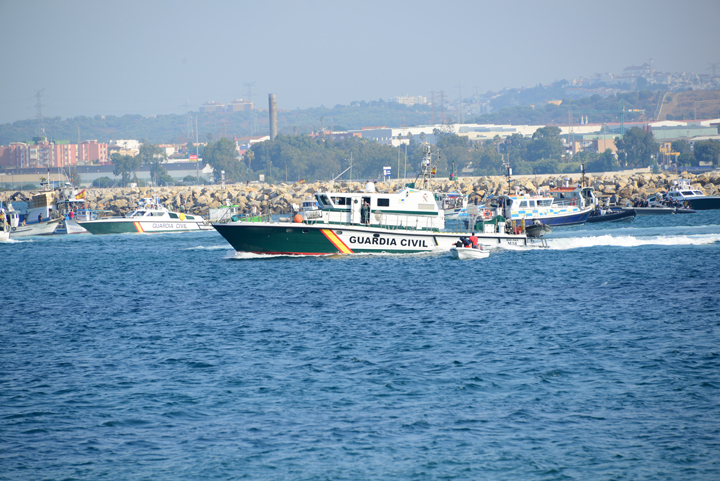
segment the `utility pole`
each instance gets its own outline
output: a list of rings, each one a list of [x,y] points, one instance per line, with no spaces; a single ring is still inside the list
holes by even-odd
[[[199,186],[200,183],[199,178],[199,161],[200,163],[199,154],[198,134],[197,125],[197,117],[196,115],[195,119],[196,147],[196,180]]]
[[[430,92],[431,96],[431,125],[435,125],[436,121],[436,117],[435,96],[435,92],[434,90]],[[399,170],[398,173],[399,175]]]
[[[445,112],[444,108],[445,100],[445,93],[442,89],[439,93],[440,95],[440,123],[444,124],[445,122]]]
[[[191,141],[192,125],[192,123],[190,115],[190,108],[189,99],[190,98],[186,97],[186,102],[181,106],[186,108],[186,117],[187,135],[188,141]]]
[[[44,88],[39,90],[35,90],[36,94],[37,102],[36,106],[37,110],[38,130],[38,135],[44,137],[45,133],[44,128],[42,105],[41,99]]]
[[[406,174],[407,166],[407,144],[405,144],[405,156],[404,173],[404,178],[407,178]]]
[[[459,93],[459,99],[457,105],[457,123],[461,124],[464,123],[463,101],[462,94],[462,87],[461,83],[457,86]]]
[[[574,149],[575,151],[575,139],[573,125],[572,108],[570,102],[570,106],[568,112],[568,123],[569,127],[568,138],[570,145],[571,151],[571,155],[575,154]]]

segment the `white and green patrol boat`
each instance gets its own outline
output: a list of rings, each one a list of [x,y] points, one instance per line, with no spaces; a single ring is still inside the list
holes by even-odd
[[[270,216],[248,218],[226,223],[216,223],[212,226],[239,252],[281,255],[322,255],[368,253],[416,253],[438,250],[446,252],[463,236],[469,236],[468,232],[449,232],[445,230],[444,212],[437,204],[433,192],[424,188],[406,187],[396,193],[379,193],[369,184],[365,191],[350,193],[318,192],[314,196],[319,208],[300,213],[291,218],[273,220]],[[501,215],[475,225],[479,230],[476,234],[481,245],[545,246],[544,240],[529,237],[524,234],[506,233],[505,223]],[[427,145],[419,178],[414,185],[428,186],[430,177],[430,151]]]
[[[213,228],[200,216],[170,211],[161,204],[157,197],[141,199],[138,203],[138,207],[123,217],[110,217],[87,220],[77,219],[77,223],[91,233],[95,235],[129,233],[141,233],[189,232],[194,231],[209,230]]]

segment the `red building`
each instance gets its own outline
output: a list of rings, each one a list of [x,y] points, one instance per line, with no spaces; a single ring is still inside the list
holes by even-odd
[[[31,142],[15,142],[7,146],[0,146],[0,165],[11,168],[41,168],[66,167],[79,164],[108,162],[108,144],[99,143],[95,140],[81,142],[79,145],[62,142],[56,143],[43,138],[36,138]]]

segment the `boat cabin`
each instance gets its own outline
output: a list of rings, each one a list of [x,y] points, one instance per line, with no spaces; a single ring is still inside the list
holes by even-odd
[[[395,193],[364,192],[358,193],[343,193],[319,192],[314,195],[320,211],[314,211],[313,216],[304,217],[306,222],[319,222],[335,224],[349,224],[425,230],[439,230],[444,228],[444,212],[438,208],[432,192],[406,188]]]
[[[682,203],[683,201],[699,197],[706,197],[701,191],[692,188],[688,180],[684,179],[675,182],[673,189],[666,194],[666,199]]]
[[[439,193],[434,195],[440,208],[446,211],[451,210],[467,208],[468,202],[468,196],[460,193],[454,192],[448,193]]]
[[[597,205],[598,201],[594,193],[594,188],[590,187],[574,187],[566,186],[547,190],[549,191],[547,192],[553,197],[555,206],[576,206],[582,209],[588,207]]]

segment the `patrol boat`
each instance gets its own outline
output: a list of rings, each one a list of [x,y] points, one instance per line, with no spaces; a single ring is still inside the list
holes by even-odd
[[[394,193],[378,193],[369,183],[364,192],[318,192],[313,195],[320,209],[306,211],[291,218],[281,218],[274,222],[270,216],[263,217],[263,222],[240,220],[227,223],[216,223],[212,226],[226,239],[237,252],[282,255],[322,255],[368,253],[415,253],[439,250],[446,252],[466,233],[444,231],[444,212],[436,203],[433,192],[427,189],[430,181],[430,147],[426,143],[423,147],[424,153],[419,176],[413,187],[406,187]],[[483,231],[476,233],[481,245],[545,246],[544,240],[529,238],[523,233],[506,233],[504,222],[496,222],[483,225]]]
[[[77,219],[78,224],[94,235],[106,234],[182,232],[206,230],[213,229],[201,216],[174,212],[170,211],[162,205],[157,197],[138,200],[138,207],[123,217],[111,217],[88,220]]]

